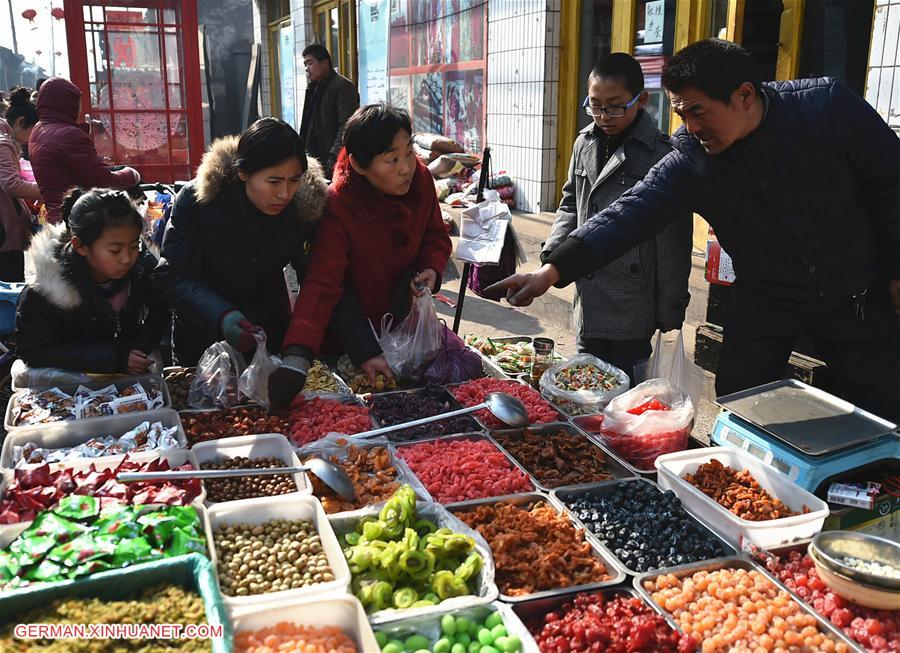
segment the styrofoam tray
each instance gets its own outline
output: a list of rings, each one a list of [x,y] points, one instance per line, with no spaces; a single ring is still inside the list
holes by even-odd
[[[113,384],[120,391],[137,383],[146,388],[159,389],[163,400],[160,408],[171,408],[171,400],[167,386],[161,375],[152,374],[146,375],[120,377],[114,380],[105,379],[81,384],[73,384],[56,386],[63,392],[72,395],[82,386],[95,391]],[[13,415],[20,398],[25,391],[14,393],[8,401],[4,424],[7,433],[17,429],[44,426],[76,421],[75,418],[53,422],[15,425]],[[90,420],[103,419],[103,417],[89,417],[83,419]],[[120,413],[117,415],[127,415],[132,413]]]
[[[117,467],[125,459],[126,454],[93,459],[79,459],[64,463],[54,464],[53,471],[64,468],[80,471],[89,469],[93,464],[98,471]],[[147,458],[136,458],[141,462],[163,458],[168,462],[170,469],[189,463],[196,468],[196,464],[186,449],[173,449],[154,452],[147,452],[155,454]],[[0,524],[0,549],[4,549],[23,531],[33,522],[27,521],[10,524]],[[0,500],[5,496],[8,487],[14,478],[14,471],[4,470],[0,479]],[[189,504],[200,510],[204,503],[206,496],[206,491],[203,487],[200,494]]]
[[[409,617],[381,625],[375,629],[388,635],[389,640],[398,639],[402,641],[414,634],[419,634],[428,638],[433,645],[442,635],[441,620],[444,615],[452,615],[457,618],[462,617],[481,622],[494,612],[498,612],[509,635],[519,637],[522,642],[522,651],[539,653],[537,646],[528,630],[513,610],[512,606],[496,601],[490,604],[459,608],[419,617]]]
[[[340,546],[321,504],[312,496],[282,495],[263,499],[251,499],[216,504],[206,510],[205,527],[210,555],[218,576],[218,558],[214,544],[213,531],[222,524],[246,524],[259,525],[271,519],[301,520],[311,522],[318,534],[335,580],[297,589],[247,596],[231,596],[222,591],[227,606],[255,605],[270,600],[290,600],[312,596],[340,595],[346,592],[350,582],[350,571]]]
[[[7,549],[13,541],[34,523],[30,521],[16,524],[4,525],[0,537],[0,550]],[[169,507],[162,504],[143,504],[139,506],[134,506],[136,514],[142,515]],[[195,500],[188,505],[196,511],[200,525],[205,524],[205,508],[200,500]],[[31,587],[35,587],[69,581],[56,581],[52,583],[48,583],[35,581],[32,585],[28,585],[24,588],[10,589],[0,592],[1,596],[8,592],[26,591]],[[125,569],[139,563],[133,563],[110,571]],[[149,562],[166,559],[168,558],[158,558]],[[95,575],[90,573],[88,577]],[[72,580],[77,581],[77,578]]]
[[[112,435],[119,437],[145,421],[152,423],[157,422],[168,428],[177,427],[177,439],[182,448],[187,448],[187,439],[177,412],[167,407],[154,410],[130,413],[80,420],[22,427],[15,429],[7,434],[0,452],[0,469],[15,469],[14,447],[23,445],[28,442],[33,442],[42,448],[55,449],[77,446],[97,436]],[[87,460],[99,462],[109,459],[121,458],[121,454],[91,458],[77,459],[51,464],[51,466],[68,465],[78,460]],[[140,455],[161,453],[164,449],[144,452],[139,452]],[[26,468],[34,467],[34,464],[24,464]]]
[[[658,484],[664,489],[672,489],[687,508],[741,551],[745,540],[761,548],[772,548],[800,539],[811,537],[820,531],[829,513],[828,504],[791,481],[787,477],[743,450],[730,447],[713,447],[699,450],[688,450],[658,456],[655,465],[658,471]],[[795,512],[802,512],[804,504],[811,512],[784,518],[758,522],[741,519],[683,479],[686,474],[694,474],[700,465],[713,459],[738,471],[748,470],[763,489]]]
[[[380,650],[361,604],[355,596],[346,595],[329,598],[310,598],[301,600],[279,601],[268,601],[252,606],[230,607],[229,614],[236,637],[239,632],[246,630],[254,631],[275,625],[281,622],[289,622],[299,626],[312,626],[317,627],[332,626],[338,628],[352,639],[359,653],[376,652]]]
[[[291,444],[283,434],[260,434],[256,435],[239,436],[202,442],[195,445],[191,450],[191,454],[198,469],[206,462],[214,462],[241,456],[250,458],[267,457],[274,457],[282,461],[286,466],[293,467],[299,466],[300,462]],[[292,474],[299,494],[312,494],[312,488],[305,473]],[[241,501],[257,501],[268,497],[249,498]],[[207,501],[206,506],[215,505],[215,502]]]

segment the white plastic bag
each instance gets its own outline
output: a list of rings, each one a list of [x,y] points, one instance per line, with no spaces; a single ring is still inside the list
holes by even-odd
[[[626,373],[618,368],[589,354],[578,354],[568,359],[555,363],[542,375],[539,385],[542,394],[569,415],[582,415],[600,413],[612,399],[628,390],[631,384]],[[609,389],[582,390],[567,390],[560,387],[559,374],[569,368],[592,365],[602,372],[616,378]]]
[[[254,335],[256,342],[256,350],[250,365],[241,373],[238,386],[241,393],[248,398],[264,407],[268,408],[269,404],[268,395],[268,384],[269,376],[281,365],[281,360],[269,352],[266,345],[267,341],[265,333],[261,332]]]
[[[92,378],[86,374],[60,368],[32,368],[20,359],[16,359],[11,366],[11,383],[13,391],[24,390],[41,390],[64,385],[88,383]]]
[[[231,408],[244,402],[239,391],[239,378],[246,366],[242,355],[225,341],[214,343],[205,351],[196,368],[196,375],[189,392],[188,405],[194,408]]]
[[[676,389],[666,379],[651,379],[612,399],[604,411],[604,417],[601,429],[601,436],[607,445],[628,462],[642,470],[653,470],[656,456],[686,449],[694,415],[694,406],[690,397]]]
[[[414,381],[420,380],[429,364],[440,354],[443,343],[443,327],[437,316],[431,293],[426,289],[423,295],[414,299],[408,316],[392,329],[392,316],[386,313],[382,319],[381,334],[378,340],[386,360],[398,378]]]
[[[460,236],[458,241],[455,256],[459,260],[481,264],[495,264],[499,262],[507,230],[511,225],[511,215],[508,205],[502,202],[496,190],[486,190],[484,201],[462,210]]]
[[[705,395],[706,379],[703,370],[689,359],[685,352],[683,332],[679,330],[677,335],[674,339],[665,337],[661,331],[657,333],[652,353],[649,359],[643,364],[635,366],[635,377],[638,382],[654,379],[665,379],[679,391],[690,396],[696,408]]]

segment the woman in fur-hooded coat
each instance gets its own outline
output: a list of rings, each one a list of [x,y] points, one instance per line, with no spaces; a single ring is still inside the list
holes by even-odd
[[[291,317],[291,305],[283,271],[289,262],[302,280],[312,241],[325,206],[327,186],[320,163],[310,156],[293,201],[276,216],[264,214],[248,199],[244,186],[237,174],[236,161],[239,137],[229,136],[215,141],[205,155],[196,177],[177,196],[161,249],[161,261],[154,274],[175,313],[173,340],[175,355],[180,365],[195,365],[208,346],[222,339],[221,322],[224,315],[234,310],[240,311],[248,321],[266,331],[268,350],[278,354]],[[332,320],[332,327],[342,341],[350,343],[375,340],[353,297],[346,298]]]

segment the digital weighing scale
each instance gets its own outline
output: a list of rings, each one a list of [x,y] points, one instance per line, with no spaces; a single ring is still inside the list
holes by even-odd
[[[783,473],[804,489],[815,492],[823,482],[833,477],[881,460],[900,457],[900,435],[896,434],[897,425],[860,409],[853,405],[830,394],[794,379],[786,379],[717,398],[716,403],[724,409],[715,420],[710,441],[722,446],[732,446],[745,450]]]

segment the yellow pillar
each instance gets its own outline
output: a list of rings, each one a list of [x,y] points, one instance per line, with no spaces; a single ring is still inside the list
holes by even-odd
[[[780,27],[778,53],[776,68],[776,79],[781,80],[795,79],[798,73],[804,8],[805,0],[784,0]]]
[[[726,39],[739,44],[742,42],[745,7],[745,0],[729,0],[728,7],[727,32]]]
[[[611,52],[624,52],[632,54],[634,49],[636,0],[613,0],[612,11],[612,23]]]
[[[561,197],[561,192],[568,173],[568,165],[573,149],[577,124],[577,113],[580,109],[580,98],[579,87],[582,82],[578,80],[579,66],[580,33],[579,26],[580,3],[575,0],[563,0],[561,4],[560,27],[559,86],[557,117],[557,156],[555,164],[555,174],[557,185],[557,202]]]

